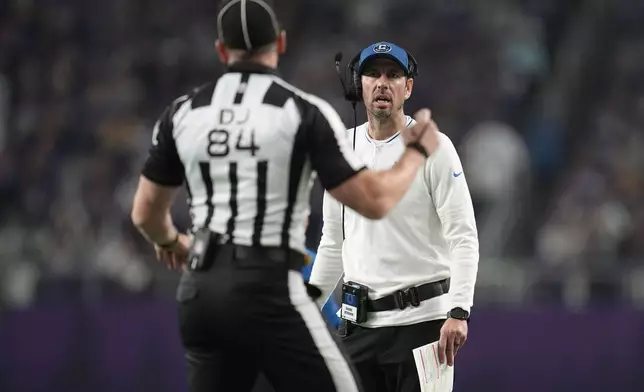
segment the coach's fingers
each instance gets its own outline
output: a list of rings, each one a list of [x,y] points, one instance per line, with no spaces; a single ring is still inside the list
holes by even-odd
[[[461,346],[461,342],[458,337],[456,337],[454,338],[453,351],[453,355],[455,358]]]
[[[440,364],[444,364],[446,360],[447,337],[445,333],[441,332],[439,341],[438,346],[438,352],[439,362]]]
[[[447,344],[445,353],[446,355],[447,365],[449,366],[453,366],[454,364],[455,347],[454,336],[452,335],[452,336],[447,338]]]

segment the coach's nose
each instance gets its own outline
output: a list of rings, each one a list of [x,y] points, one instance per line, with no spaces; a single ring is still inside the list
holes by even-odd
[[[384,89],[388,89],[388,79],[386,75],[387,74],[382,73],[378,79],[376,83],[376,85],[377,89],[381,90]]]

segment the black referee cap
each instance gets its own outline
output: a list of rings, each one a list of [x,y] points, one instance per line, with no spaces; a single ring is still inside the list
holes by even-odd
[[[219,38],[225,46],[231,49],[252,50],[273,43],[279,35],[280,31],[278,20],[269,0],[231,0],[225,2],[220,9],[217,20],[217,25]]]

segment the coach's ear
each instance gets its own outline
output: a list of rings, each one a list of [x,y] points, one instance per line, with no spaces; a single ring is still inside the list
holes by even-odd
[[[221,62],[225,65],[229,64],[228,63],[229,58],[229,54],[227,49],[221,40],[217,39],[215,43],[216,50],[218,54],[218,56]]]
[[[279,35],[276,42],[276,46],[278,54],[284,54],[286,51],[287,46],[286,31],[282,30]]]
[[[411,95],[413,89],[414,79],[412,78],[407,78],[406,83],[406,87],[405,100],[409,99]]]

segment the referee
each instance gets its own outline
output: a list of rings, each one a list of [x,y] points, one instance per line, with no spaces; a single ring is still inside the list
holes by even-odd
[[[417,114],[418,124],[405,131],[406,152],[391,170],[380,172],[366,170],[352,150],[339,115],[327,102],[287,84],[276,72],[279,56],[286,50],[286,38],[270,5],[262,0],[235,0],[224,3],[216,16],[219,39],[215,45],[220,59],[228,68],[222,76],[173,101],[162,114],[154,128],[151,148],[133,201],[132,222],[154,247],[159,259],[184,270],[177,292],[181,336],[186,355],[190,391],[250,391],[259,372],[263,372],[276,391],[359,391],[359,384],[337,345],[313,299],[320,291],[304,283],[300,270],[306,264],[304,218],[309,214],[309,195],[315,172],[330,195],[365,217],[376,220],[386,215],[404,195],[429,154],[438,147],[438,139],[426,109]],[[192,226],[190,235],[180,234],[174,226],[169,212],[179,186],[187,186]]]

